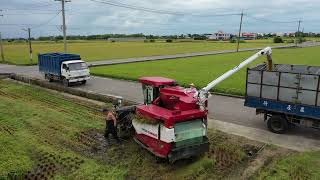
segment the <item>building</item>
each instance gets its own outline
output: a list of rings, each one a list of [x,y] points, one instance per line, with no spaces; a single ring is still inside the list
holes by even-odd
[[[218,31],[217,33],[209,34],[206,35],[209,41],[210,40],[229,40],[231,38],[231,34],[227,33],[225,33],[222,31]]]
[[[257,34],[255,33],[242,33],[242,36],[241,36],[243,40],[255,40],[257,38]]]
[[[281,32],[277,32],[276,35],[277,36],[281,37],[286,36],[286,33]]]

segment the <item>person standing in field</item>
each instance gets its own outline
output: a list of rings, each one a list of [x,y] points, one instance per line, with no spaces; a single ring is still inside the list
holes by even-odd
[[[120,143],[119,136],[118,138],[117,131],[117,127],[116,129],[117,124],[117,120],[115,116],[113,111],[112,110],[110,111],[107,109],[103,109],[103,113],[104,113],[106,117],[105,121],[106,119],[106,127],[104,136],[109,143],[109,134],[112,134],[113,138],[119,143]]]
[[[194,83],[190,83],[192,84],[189,84],[189,88],[187,88],[185,89],[185,93],[198,93],[197,89],[196,88]]]

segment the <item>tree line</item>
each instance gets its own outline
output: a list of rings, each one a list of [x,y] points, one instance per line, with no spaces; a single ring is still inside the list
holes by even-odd
[[[68,41],[69,40],[107,40],[110,38],[133,38],[144,37],[147,39],[173,39],[171,40],[180,39],[186,39],[188,38],[196,40],[206,40],[207,38],[207,34],[192,34],[170,35],[146,35],[142,33],[138,33],[140,34],[106,34],[90,35],[84,36],[86,35],[71,35],[67,36]],[[63,36],[59,35],[60,36],[41,36],[37,38],[31,38],[31,40],[48,41],[58,41],[63,40]],[[295,37],[293,36],[302,37],[320,37],[320,33],[315,33],[311,32],[307,33],[301,32],[296,32],[287,36],[290,37]],[[269,34],[259,35],[258,34],[257,39],[268,38],[276,37],[277,35],[273,33],[267,33]],[[22,40],[26,40],[26,38],[14,38],[12,39],[5,39],[9,41]],[[231,39],[235,37],[237,36],[233,35]]]

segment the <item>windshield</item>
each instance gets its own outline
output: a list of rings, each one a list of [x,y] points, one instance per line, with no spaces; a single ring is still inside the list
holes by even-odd
[[[70,72],[71,71],[78,70],[82,70],[87,69],[87,67],[86,63],[70,63],[72,64],[68,64]]]

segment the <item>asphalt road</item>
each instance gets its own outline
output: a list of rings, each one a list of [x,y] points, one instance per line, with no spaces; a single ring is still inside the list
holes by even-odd
[[[240,98],[229,97],[217,95],[213,95],[209,101],[209,118],[225,122],[252,128],[264,130],[267,130],[266,123],[264,123],[262,115],[256,116],[255,109],[249,108],[244,106],[244,100]],[[114,79],[92,76],[92,79],[88,81],[86,85],[82,85],[71,87],[74,88],[83,89],[89,91],[105,94],[110,94],[114,95],[121,96],[125,99],[137,102],[142,102],[143,99],[141,87],[140,83]],[[27,66],[27,67],[7,65],[0,65],[0,73],[15,73],[43,79],[43,77],[38,71],[37,66]],[[304,128],[297,128],[290,131],[288,135],[298,136],[302,136],[302,137],[320,140],[320,131]]]

